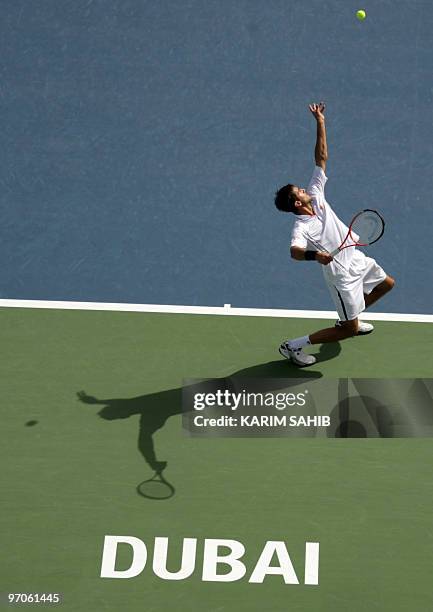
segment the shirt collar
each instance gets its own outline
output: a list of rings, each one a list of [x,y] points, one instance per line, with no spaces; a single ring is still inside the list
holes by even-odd
[[[314,215],[297,215],[297,219],[301,220],[303,222],[308,222],[311,220],[316,218],[316,217],[315,213]]]

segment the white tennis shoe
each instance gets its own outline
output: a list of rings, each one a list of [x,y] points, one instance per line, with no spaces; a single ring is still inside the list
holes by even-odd
[[[317,361],[315,357],[304,352],[301,348],[297,349],[291,349],[288,342],[283,342],[279,348],[279,353],[286,358],[292,360],[293,363],[299,367],[306,367],[312,365]]]
[[[359,321],[358,324],[358,330],[357,335],[366,335],[372,333],[374,329],[373,325],[367,322],[363,321]],[[341,326],[341,322],[339,319],[335,324],[336,328]]]

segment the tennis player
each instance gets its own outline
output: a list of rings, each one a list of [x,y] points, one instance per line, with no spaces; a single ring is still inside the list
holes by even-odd
[[[275,206],[281,211],[293,213],[295,217],[291,240],[291,257],[297,261],[316,262],[322,265],[324,278],[335,304],[339,318],[334,327],[323,329],[312,334],[284,341],[279,348],[279,352],[298,366],[303,367],[313,365],[316,361],[315,357],[304,352],[303,348],[309,345],[334,342],[358,335],[370,334],[373,330],[372,324],[358,320],[359,314],[391,290],[395,281],[371,258],[355,247],[344,248],[333,257],[329,253],[341,245],[347,235],[348,228],[337,216],[325,198],[325,185],[327,178],[325,171],[328,157],[325,122],[325,103],[308,105],[317,123],[317,136],[315,150],[315,168],[307,190],[292,184],[284,185],[275,195]]]

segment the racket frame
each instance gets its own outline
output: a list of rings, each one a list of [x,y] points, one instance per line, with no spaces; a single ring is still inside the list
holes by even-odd
[[[358,212],[353,218],[349,226],[348,232],[345,238],[342,242],[339,247],[329,253],[333,257],[337,254],[342,250],[346,248],[360,246],[358,247],[368,246],[373,244],[379,240],[382,236],[384,232],[385,226],[385,222],[382,216],[378,211],[371,209],[364,209]],[[356,242],[352,234],[353,225],[356,220],[359,216],[366,212],[373,212],[378,216],[382,223],[382,229],[380,233],[377,238],[370,242],[364,243]],[[345,245],[345,243],[350,236],[354,240],[354,244]]]

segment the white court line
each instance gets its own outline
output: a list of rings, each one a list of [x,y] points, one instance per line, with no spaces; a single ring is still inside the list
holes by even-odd
[[[161,313],[184,314],[217,315],[288,318],[337,319],[336,311],[285,310],[281,309],[236,308],[227,303],[220,307],[172,305],[138,304],[91,302],[59,301],[31,300],[0,299],[0,307],[9,308],[61,309],[72,310],[116,311],[131,312]],[[365,313],[360,316],[361,319],[376,321],[423,322],[433,323],[433,314],[379,313]]]

